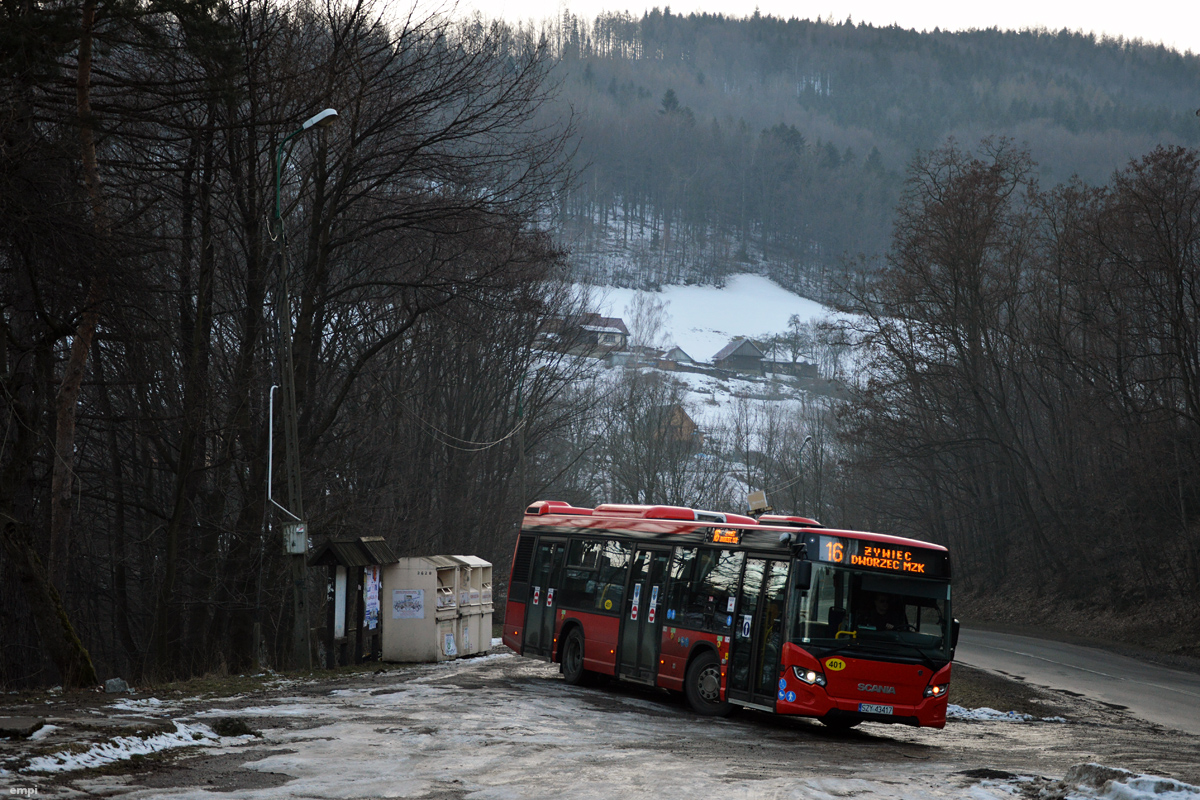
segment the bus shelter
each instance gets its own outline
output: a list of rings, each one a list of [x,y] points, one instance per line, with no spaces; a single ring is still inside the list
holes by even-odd
[[[326,605],[326,621],[324,635],[324,667],[329,668],[379,658],[382,650],[382,630],[380,622],[381,571],[399,561],[381,536],[330,539],[315,548],[309,560],[309,567],[324,566],[330,571]]]

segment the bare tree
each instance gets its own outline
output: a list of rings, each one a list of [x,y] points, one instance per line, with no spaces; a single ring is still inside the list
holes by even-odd
[[[1074,183],[1043,193],[1031,182],[1029,158],[1003,143],[985,143],[978,157],[948,147],[916,161],[887,270],[867,290],[854,292],[868,359],[867,379],[840,420],[843,446],[862,488],[852,494],[859,506],[895,528],[951,544],[965,584],[987,593],[999,580],[1116,606],[1156,598],[1155,609],[1186,607],[1197,575],[1195,476],[1187,466],[1197,445],[1193,406],[1197,301],[1195,243],[1200,226],[1199,159],[1190,151],[1162,147],[1117,173],[1109,186],[1094,188]]]
[[[267,401],[276,373],[275,248],[266,220],[275,212],[273,161],[279,140],[320,106],[339,109],[340,128],[296,143],[280,176],[291,274],[304,480],[318,535],[370,525],[402,545],[418,531],[449,530],[431,505],[417,526],[388,527],[396,513],[371,490],[399,481],[413,466],[393,461],[376,474],[365,459],[408,412],[375,402],[388,366],[444,363],[417,385],[406,372],[391,377],[400,396],[454,399],[441,428],[473,442],[513,423],[512,381],[526,367],[533,374],[524,439],[533,450],[574,412],[558,403],[573,367],[533,345],[544,326],[572,301],[552,290],[562,256],[537,229],[567,174],[569,120],[539,121],[538,110],[552,91],[547,48],[507,29],[414,12],[392,23],[368,4],[243,2],[220,6],[126,8],[85,0],[78,11],[95,25],[63,24],[39,5],[32,10],[56,25],[22,24],[15,29],[44,36],[37,47],[4,51],[5,83],[0,179],[6,189],[0,233],[5,439],[0,452],[0,507],[4,514],[3,592],[19,645],[50,653],[67,683],[95,683],[79,656],[94,652],[100,671],[163,677],[248,665],[261,649],[280,664],[284,562],[265,502]],[[447,460],[442,477],[461,490],[458,507],[508,505],[515,450],[507,440],[486,453]],[[3,681],[36,679],[43,664],[25,651],[0,663]],[[491,520],[445,544],[490,546],[500,523]],[[476,392],[463,392],[451,366],[477,376]],[[70,514],[89,519],[86,533],[71,534]],[[489,349],[496,325],[509,334],[503,348]],[[86,619],[78,638],[60,620]],[[58,604],[51,577],[66,589]]]
[[[726,483],[726,468],[713,441],[695,424],[689,412],[683,387],[661,373],[651,370],[627,369],[618,375],[610,391],[600,424],[603,432],[600,454],[610,485],[609,501],[656,504],[661,503],[695,507],[727,507],[729,498]]]

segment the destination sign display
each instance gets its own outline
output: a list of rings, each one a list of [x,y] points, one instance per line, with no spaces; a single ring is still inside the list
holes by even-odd
[[[716,544],[727,544],[736,545],[740,544],[741,531],[737,529],[727,529],[715,528],[710,531],[710,536],[709,541]]]
[[[946,552],[914,547],[904,547],[888,543],[825,535],[810,535],[807,539],[809,558],[815,561],[853,568],[874,570],[903,574],[914,577],[945,577],[948,573]]]

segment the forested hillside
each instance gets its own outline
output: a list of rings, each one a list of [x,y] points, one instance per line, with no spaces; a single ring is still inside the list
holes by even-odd
[[[295,611],[275,497],[304,513],[310,537],[385,535],[397,553],[474,552],[497,561],[509,552],[511,525],[522,504],[517,482],[518,445],[531,449],[586,408],[556,401],[577,376],[576,363],[532,349],[546,322],[573,313],[561,254],[535,226],[561,184],[563,131],[534,126],[553,62],[547,47],[512,38],[500,25],[470,30],[437,15],[381,26],[377,8],[313,0],[145,7],[87,0],[80,3],[7,5],[0,9],[0,429],[0,686],[60,683],[69,689],[119,674],[136,681],[288,662],[294,635],[309,623]],[[299,473],[285,492],[279,385],[286,370],[295,371]],[[319,621],[326,577],[313,570],[307,587]],[[339,111],[334,127],[301,129],[302,123],[327,107]]]
[[[958,597],[973,597],[973,614],[1021,624],[1048,624],[1179,653],[1200,655],[1200,525],[1200,351],[1200,152],[1161,146],[1123,167],[1105,185],[1037,187],[1028,153],[992,142],[970,150],[948,146],[922,156],[911,169],[886,266],[870,281],[850,291],[862,361],[862,381],[839,417],[842,451],[856,496],[850,505],[859,526],[907,533],[948,544],[954,554]]]
[[[1065,34],[923,34],[842,23],[648,15],[559,20],[547,34],[434,15],[381,24],[382,7],[329,0],[131,5],[117,0],[0,6],[0,610],[0,688],[45,684],[85,687],[117,674],[139,681],[304,662],[305,605],[325,602],[325,575],[297,581],[285,555],[277,496],[303,510],[310,538],[381,535],[399,555],[470,551],[506,570],[520,511],[530,499],[667,502],[736,509],[752,486],[768,489],[777,507],[843,525],[911,533],[953,546],[959,585],[985,595],[997,581],[1058,601],[1085,598],[1098,608],[1147,610],[1146,630],[1195,631],[1200,501],[1200,264],[1199,60],[1157,48]],[[589,351],[573,269],[597,280],[646,287],[668,282],[720,283],[732,270],[758,272],[855,313],[857,329],[788,325],[793,356],[859,343],[860,390],[843,404],[815,394],[781,405],[779,387],[742,386],[732,413],[676,446],[658,446],[697,392],[665,373],[602,370]],[[279,398],[285,375],[295,377],[294,445],[285,479]],[[325,109],[338,109],[335,127],[305,126]],[[1096,188],[1062,185],[1076,171]]]
[[[559,111],[568,106],[578,114],[580,180],[562,205],[564,234],[578,268],[598,282],[638,285],[693,281],[718,283],[730,270],[764,269],[780,282],[820,298],[842,277],[848,258],[876,256],[887,248],[905,166],[917,151],[935,149],[951,137],[970,145],[985,136],[1007,136],[1031,152],[1043,181],[1057,183],[1077,174],[1088,182],[1103,182],[1120,166],[1160,144],[1200,143],[1196,88],[1200,83],[1200,58],[1141,43],[1063,32],[916,32],[899,28],[755,16],[748,19],[672,15],[668,10],[644,15],[606,14],[590,21],[564,14],[550,32],[561,58]]]

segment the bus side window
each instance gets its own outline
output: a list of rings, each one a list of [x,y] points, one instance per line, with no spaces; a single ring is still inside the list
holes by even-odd
[[[596,577],[595,570],[601,546],[601,542],[582,540],[575,540],[570,545],[564,579],[560,594],[559,605],[589,609],[596,607]]]
[[[735,600],[743,561],[745,556],[744,552],[722,551],[704,551],[701,558],[701,577],[696,582],[696,591],[693,595],[693,606],[703,604],[703,629],[711,633],[726,634],[731,631],[735,610],[731,608],[731,599]]]
[[[838,605],[837,576],[830,567],[813,568],[813,581],[807,600],[809,606],[806,625],[794,634],[807,638],[833,638],[845,618],[845,610]]]
[[[680,627],[698,630],[711,630],[713,617],[716,609],[716,597],[711,598],[704,584],[716,565],[719,551],[705,548],[698,551],[694,557],[694,564],[689,571],[687,585],[683,591]]]
[[[578,607],[589,608],[594,605],[595,582],[594,575],[591,571],[569,567],[565,570],[565,576],[561,590],[559,604],[564,607]]]
[[[599,571],[597,579],[596,609],[617,614],[621,613],[621,603],[623,599],[624,587],[632,552],[632,546],[615,542],[606,542],[603,547],[603,551],[599,558]]]
[[[668,617],[676,626],[693,629],[700,629],[700,616],[691,612],[690,603],[697,559],[695,548],[676,548],[670,567],[671,585],[667,605]]]

